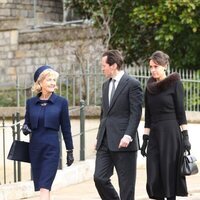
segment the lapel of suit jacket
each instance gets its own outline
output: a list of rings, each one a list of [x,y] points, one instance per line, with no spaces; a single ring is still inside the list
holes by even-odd
[[[117,87],[111,102],[109,107],[109,111],[111,109],[118,96],[120,95],[123,89],[127,84],[128,77],[126,73],[125,73],[120,80]]]
[[[108,110],[109,108],[109,97],[108,99],[109,91],[109,87],[110,79],[108,80],[104,83],[103,94],[103,105],[105,106],[105,110]]]

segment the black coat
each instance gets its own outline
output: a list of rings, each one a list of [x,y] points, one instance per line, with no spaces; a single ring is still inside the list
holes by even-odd
[[[181,158],[183,154],[182,141],[182,137],[180,127],[181,124],[187,124],[185,112],[184,107],[184,92],[182,83],[178,74],[175,73],[170,75],[166,78],[160,82],[156,82],[153,78],[150,78],[148,82],[147,87],[145,94],[145,127],[150,129],[149,142],[147,150],[147,191],[150,198],[159,198],[177,196],[187,196],[187,191],[186,182],[184,177],[180,175],[180,168]]]

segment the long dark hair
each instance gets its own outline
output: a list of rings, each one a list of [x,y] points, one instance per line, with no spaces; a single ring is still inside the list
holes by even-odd
[[[169,63],[170,65],[169,61],[170,59],[168,55],[162,51],[158,51],[160,50],[156,51],[149,57],[149,60],[153,60],[156,64],[163,66],[169,67]]]

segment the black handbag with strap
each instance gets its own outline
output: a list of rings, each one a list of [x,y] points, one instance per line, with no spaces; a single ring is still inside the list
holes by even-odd
[[[7,158],[8,159],[16,161],[26,162],[30,163],[29,148],[29,142],[22,141],[16,140],[14,140],[9,151]]]
[[[186,151],[184,154],[182,163],[181,168],[181,175],[186,176],[188,176],[193,175],[198,173],[198,167],[196,163],[197,159],[189,153],[191,152],[189,150],[188,153]]]

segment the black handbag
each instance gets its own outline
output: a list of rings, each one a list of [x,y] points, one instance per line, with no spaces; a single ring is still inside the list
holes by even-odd
[[[30,163],[29,148],[29,142],[22,141],[16,140],[14,140],[9,151],[7,158],[8,159],[16,161],[26,162]]]
[[[181,174],[182,176],[186,176],[193,175],[198,173],[198,167],[196,163],[197,159],[189,153],[191,152],[189,150],[187,154],[186,151],[184,154],[182,163],[181,168]]]

